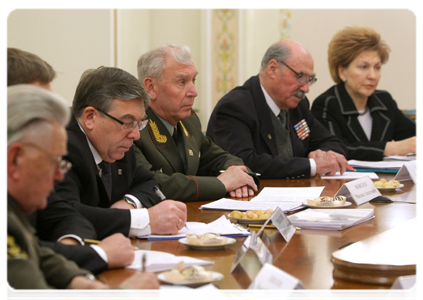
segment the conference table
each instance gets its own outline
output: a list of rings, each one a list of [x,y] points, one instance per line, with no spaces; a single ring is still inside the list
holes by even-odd
[[[407,203],[416,201],[417,193],[417,186],[411,181],[403,181],[403,187],[393,192],[382,194],[395,201],[392,203],[366,203],[350,208],[374,208],[374,218],[349,228],[340,231],[307,229],[297,229],[290,241],[286,242],[276,229],[265,229],[262,239],[273,256],[273,265],[301,281],[306,289],[389,289],[391,284],[379,283],[356,282],[334,278],[334,268],[333,253],[352,246],[356,243],[377,237],[382,233],[401,226],[416,218],[416,204]],[[254,278],[250,278],[248,274],[257,273],[258,269],[247,272],[241,268],[237,268],[231,274],[231,269],[236,255],[246,238],[238,237],[235,243],[227,246],[220,250],[192,250],[175,240],[150,241],[141,239],[132,240],[133,245],[141,249],[166,252],[179,256],[190,256],[199,259],[213,261],[214,264],[205,266],[206,269],[222,273],[225,278],[213,284],[219,289],[247,289]],[[260,180],[260,189],[267,187],[314,187],[325,186],[321,196],[334,196],[346,181],[341,179],[324,179],[316,177],[311,179],[289,180]],[[228,215],[229,211],[221,210],[200,210],[199,207],[209,201],[186,202],[188,213],[188,221],[209,223],[224,215]],[[120,283],[135,271],[131,269],[106,270],[98,276],[99,279],[113,286]],[[391,260],[396,254],[385,248],[381,244],[380,255],[387,261]],[[404,245],[405,248],[417,243],[413,235],[413,230],[406,230],[401,235],[411,236],[407,240],[412,245]],[[378,174],[380,178],[393,179],[395,175],[389,174]],[[366,253],[359,253],[365,262]],[[371,269],[366,276],[372,277]],[[251,197],[239,201],[249,201]],[[251,228],[252,231],[260,228]]]

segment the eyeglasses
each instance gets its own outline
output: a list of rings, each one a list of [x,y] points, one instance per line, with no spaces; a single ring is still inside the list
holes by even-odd
[[[105,112],[98,109],[96,109],[100,112],[104,114],[115,121],[122,125],[122,130],[129,131],[133,130],[137,125],[139,130],[140,131],[145,128],[148,123],[148,119],[143,120],[139,122],[137,121],[132,121],[124,122],[116,118]]]
[[[277,62],[281,63],[287,67],[292,71],[298,76],[297,83],[298,85],[302,86],[307,84],[310,86],[316,82],[317,80],[316,75],[310,76],[302,72],[300,73],[297,72],[288,65],[283,61],[279,61]]]
[[[62,156],[55,156],[34,143],[22,143],[27,146],[33,147],[47,155],[50,158],[57,164],[58,169],[61,174],[65,174],[72,168],[72,164],[68,161],[63,159]]]

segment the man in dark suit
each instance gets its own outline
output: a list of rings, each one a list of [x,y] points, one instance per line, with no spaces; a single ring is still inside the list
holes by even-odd
[[[133,150],[133,141],[139,139],[140,131],[145,125],[145,111],[149,103],[148,95],[135,77],[119,68],[100,67],[96,69],[87,70],[82,76],[76,90],[72,106],[73,115],[67,128],[68,138],[68,154],[65,158],[72,163],[72,168],[66,175],[63,181],[56,183],[55,191],[50,200],[64,199],[70,203],[94,225],[99,238],[103,238],[118,231],[126,236],[138,236],[146,234],[176,234],[186,223],[186,205],[178,201],[168,200],[162,202],[153,189],[157,184],[152,173],[136,162]]]
[[[190,49],[184,45],[166,44],[151,50],[141,56],[138,62],[138,79],[144,86],[151,100],[151,105],[147,111],[149,122],[146,128],[142,131],[141,138],[135,141],[137,161],[153,172],[157,181],[161,184],[164,194],[171,198],[183,201],[208,200],[214,200],[225,197],[226,193],[230,193],[231,197],[244,197],[253,196],[257,188],[253,178],[246,173],[248,171],[242,160],[221,149],[202,133],[200,121],[192,108],[197,92],[195,86],[197,70],[192,60]],[[159,65],[161,70],[156,71]]]
[[[42,246],[48,247],[61,254],[67,258],[76,262],[80,267],[88,270],[95,274],[97,274],[109,268],[123,267],[131,264],[134,258],[134,251],[129,239],[119,233],[114,234],[106,238],[97,245],[83,246],[85,239],[97,239],[97,235],[94,228],[91,223],[66,201],[56,201],[51,203],[46,210],[36,211],[27,217],[31,224],[37,231],[36,233]],[[35,54],[15,48],[7,48],[7,62],[8,66],[7,77],[8,86],[20,84],[31,84],[51,91],[51,83],[56,76],[56,73],[50,65]],[[49,215],[48,222],[38,222],[38,218],[45,221],[44,214]]]
[[[66,101],[59,96],[34,85],[25,84],[8,87],[7,116],[7,244],[7,276],[9,285],[15,289],[44,289],[55,288],[88,289],[107,288],[108,286],[98,280],[88,271],[80,268],[76,264],[46,247],[40,246],[37,238],[34,234],[34,229],[29,223],[26,216],[45,208],[48,203],[47,199],[54,186],[54,181],[63,179],[70,166],[62,157],[66,152],[66,133],[65,126],[70,116]],[[159,288],[158,280],[153,273],[138,272],[121,284],[125,287],[134,288]]]
[[[207,130],[207,135],[212,138],[215,143],[231,153],[242,158],[247,166],[257,172],[261,173],[262,178],[277,178],[288,179],[307,178],[317,175],[334,175],[338,170],[341,174],[346,170],[347,162],[345,158],[346,148],[340,139],[334,136],[314,118],[309,109],[309,103],[305,95],[309,90],[309,86],[316,81],[313,59],[307,50],[301,45],[293,41],[286,40],[274,44],[268,49],[263,58],[259,75],[251,77],[245,84],[232,90],[219,101],[210,118]]]

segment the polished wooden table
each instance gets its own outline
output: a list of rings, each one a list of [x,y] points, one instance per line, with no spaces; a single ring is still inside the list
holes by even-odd
[[[267,229],[262,239],[274,257],[273,265],[299,279],[305,285],[306,289],[380,289],[388,287],[381,285],[346,282],[335,282],[333,276],[334,267],[331,261],[332,254],[339,249],[348,244],[358,242],[400,225],[416,217],[416,204],[394,202],[387,204],[375,204],[367,203],[355,207],[362,208],[374,208],[375,218],[341,231],[317,230],[305,229],[297,230],[289,243],[285,242],[277,230]],[[252,280],[242,268],[230,273],[234,258],[246,238],[236,238],[237,242],[223,250],[211,251],[188,250],[184,245],[175,240],[157,241],[133,240],[133,244],[141,249],[167,252],[181,256],[189,256],[215,262],[205,268],[222,273],[225,277],[214,285],[220,289],[247,289]],[[261,187],[304,187],[325,186],[322,195],[333,196],[346,181],[330,179],[312,178],[314,179],[288,180],[261,180]],[[209,223],[224,215],[228,214],[228,211],[218,210],[200,210],[199,207],[208,202],[188,202],[187,206],[188,210],[188,221]],[[417,188],[412,181],[406,181],[403,188],[396,192],[382,194],[396,201],[415,201]],[[99,279],[112,285],[117,285],[135,271],[128,269],[119,269],[115,270],[108,270],[99,275]],[[393,179],[393,175],[385,174],[379,174],[380,178]],[[380,255],[393,255],[388,251]],[[250,199],[242,199],[246,202]]]

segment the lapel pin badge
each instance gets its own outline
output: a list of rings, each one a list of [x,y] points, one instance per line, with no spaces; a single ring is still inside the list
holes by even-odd
[[[122,175],[123,173],[122,174],[122,169],[118,169],[118,175]]]

